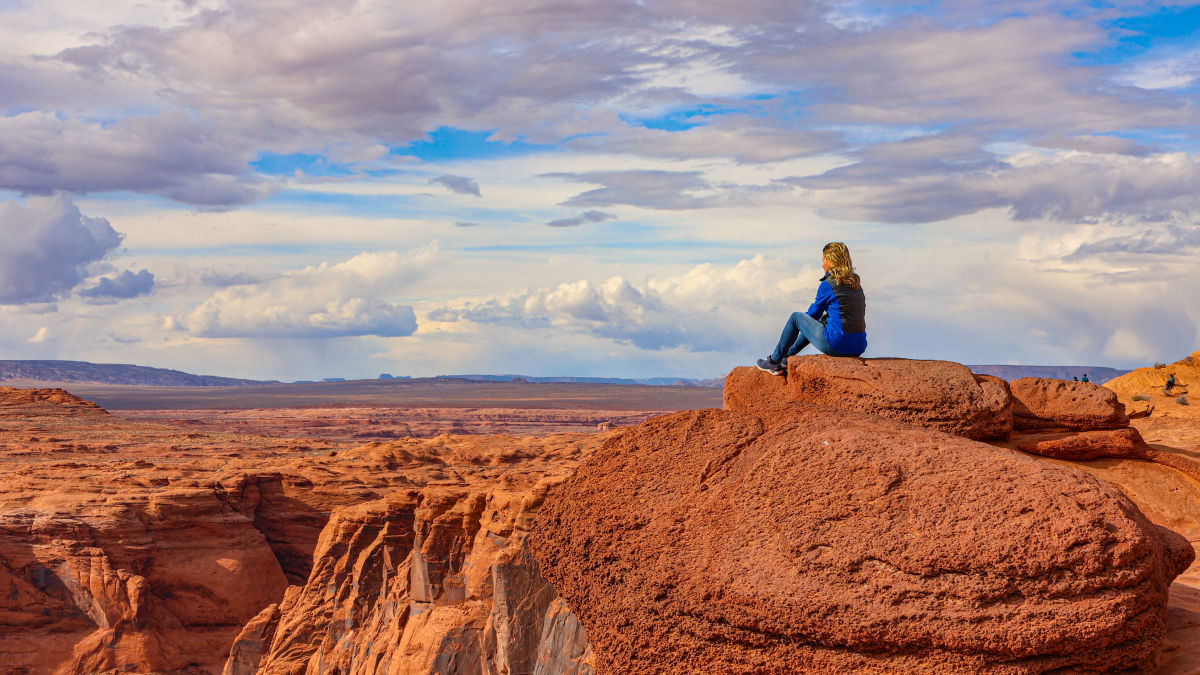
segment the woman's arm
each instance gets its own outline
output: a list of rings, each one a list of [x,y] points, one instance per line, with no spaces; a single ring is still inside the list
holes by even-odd
[[[823,279],[818,286],[816,297],[813,303],[808,310],[807,314],[815,319],[819,319],[827,310],[829,306],[836,297],[832,289]]]

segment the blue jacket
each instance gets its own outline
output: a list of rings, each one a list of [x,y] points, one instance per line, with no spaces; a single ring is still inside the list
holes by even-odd
[[[828,313],[828,318],[825,324],[825,337],[830,347],[840,355],[851,356],[861,355],[867,347],[865,327],[865,295],[861,288],[851,289],[834,281],[830,284],[828,273],[820,281],[814,302],[807,311],[808,315],[819,320],[823,314]]]

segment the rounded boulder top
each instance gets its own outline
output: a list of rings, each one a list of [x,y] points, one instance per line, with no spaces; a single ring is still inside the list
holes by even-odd
[[[1140,667],[1163,639],[1168,585],[1195,557],[1184,537],[1150,523],[1117,488],[1077,470],[1048,464],[1017,452],[869,415],[793,403],[758,414],[735,411],[690,411],[659,417],[615,435],[570,479],[550,491],[529,541],[542,573],[574,610],[592,641],[598,673],[745,673],[1113,670]]]

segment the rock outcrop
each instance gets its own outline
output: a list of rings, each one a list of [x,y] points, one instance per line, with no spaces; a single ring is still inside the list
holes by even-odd
[[[732,410],[687,412],[657,418],[613,437],[575,475],[551,491],[531,533],[531,548],[542,573],[573,609],[592,641],[598,672],[626,673],[977,672],[1107,671],[1142,667],[1163,637],[1168,585],[1195,556],[1186,539],[1152,523],[1116,488],[1075,469],[1056,467],[1018,452],[868,415],[796,403],[756,415]]]
[[[1053,458],[1083,461],[1107,457],[1116,458],[1149,459],[1150,447],[1145,443],[1137,429],[1130,427],[1120,429],[1022,434],[1014,439],[1014,443],[1020,450]]]
[[[1042,378],[1021,378],[1010,383],[1013,400],[1014,428],[1024,431],[1051,429],[1094,430],[1127,427],[1129,423],[1123,404],[1119,402],[1115,393],[1107,388],[1091,383]]]
[[[539,506],[545,485],[528,492],[485,492],[448,488],[393,492],[384,499],[336,511],[321,536],[311,576],[303,587],[292,586],[281,602],[268,607],[239,634],[223,673],[230,675],[336,672],[344,675],[375,673],[526,673],[544,675],[582,675],[591,673],[587,636],[551,586],[543,580],[525,546],[530,510]]]
[[[1099,671],[1142,668],[1161,639],[1167,585],[1194,557],[1186,540],[1154,525],[1110,484],[1010,448],[1062,458],[1143,457],[1200,476],[1186,456],[1146,444],[1132,427],[1089,429],[1098,414],[1076,419],[1079,405],[1042,386],[1016,404],[1006,382],[946,362],[800,357],[786,379],[740,368],[727,378],[726,409],[675,414],[636,424],[634,412],[597,422],[583,413],[526,420],[541,429],[618,422],[602,434],[401,438],[352,447],[349,439],[400,427],[390,412],[276,415],[271,430],[301,423],[332,424],[304,439],[247,435],[270,411],[250,411],[179,428],[117,418],[63,391],[0,394],[0,663],[25,675],[92,673],[448,673],[527,674],[750,672]],[[1016,406],[1056,427],[1010,436]],[[471,429],[516,428],[501,414],[477,411]],[[443,411],[424,411],[428,419],[404,434],[441,429]],[[1142,462],[1088,464],[1093,473]],[[572,477],[605,438],[606,445]]]
[[[83,411],[105,412],[102,408],[92,401],[88,401],[59,388],[34,388],[30,389],[7,387],[0,386],[0,408],[11,407],[24,407],[41,403],[51,404],[55,407],[67,408],[74,412]]]
[[[885,358],[869,359],[817,355],[789,357],[787,378],[769,375],[751,367],[736,368],[725,378],[724,409],[751,412],[762,409],[765,401],[779,402],[783,400],[821,405],[842,410],[865,412],[978,440],[1007,438],[1012,428],[1011,400],[1007,384],[998,377],[974,374],[964,365],[945,361],[924,361]]]
[[[1172,396],[1181,391],[1187,391],[1188,385],[1200,384],[1200,351],[1197,351],[1173,363],[1140,368],[1105,382],[1103,386],[1115,392],[1122,397],[1139,394],[1148,398],[1161,400],[1163,388],[1171,373],[1176,376],[1177,390]]]
[[[430,440],[403,439],[328,452],[326,442],[211,434],[125,420],[72,399],[38,394],[9,395],[0,426],[0,657],[1,671],[34,675],[97,673],[220,673],[223,667],[252,673],[267,656],[275,673],[311,659],[270,650],[276,636],[294,646],[313,644],[322,657],[349,672],[368,667],[360,655],[378,648],[378,639],[405,634],[424,642],[407,642],[399,654],[447,657],[421,672],[451,672],[456,646],[517,672],[527,664],[582,664],[586,635],[538,574],[520,545],[539,481],[561,479],[599,444],[602,434],[525,437],[441,436]],[[336,594],[315,580],[341,583]],[[325,644],[331,634],[345,639]]]

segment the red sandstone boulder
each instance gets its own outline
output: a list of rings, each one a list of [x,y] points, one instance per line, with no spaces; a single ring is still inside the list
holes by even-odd
[[[1014,428],[1021,430],[1060,428],[1083,430],[1120,428],[1128,426],[1129,420],[1115,392],[1092,383],[1068,381],[1050,378],[1020,378],[1010,383],[1013,399]]]
[[[750,367],[736,368],[727,376],[724,388],[724,409],[752,412],[774,407],[786,401],[806,402],[842,410],[866,412],[979,440],[1008,438],[1012,427],[1011,400],[1006,382],[999,378],[974,374],[964,365],[951,362],[883,358],[869,359],[816,355],[789,357],[787,378],[771,375]]]
[[[1074,469],[1051,465],[1013,451],[871,416],[794,403],[770,413],[772,424],[740,411],[691,411],[655,418],[610,439],[573,477],[551,491],[530,534],[530,547],[543,575],[572,607],[594,647],[598,673],[1002,672],[1103,671],[1139,668],[1163,639],[1168,584],[1193,561],[1194,553],[1184,537],[1150,523],[1116,487]]]
[[[1023,435],[1016,438],[1014,442],[1020,450],[1053,458],[1073,460],[1089,460],[1106,457],[1121,458],[1146,459],[1149,447],[1143,440],[1139,431],[1131,427],[1119,429],[1048,433]]]

